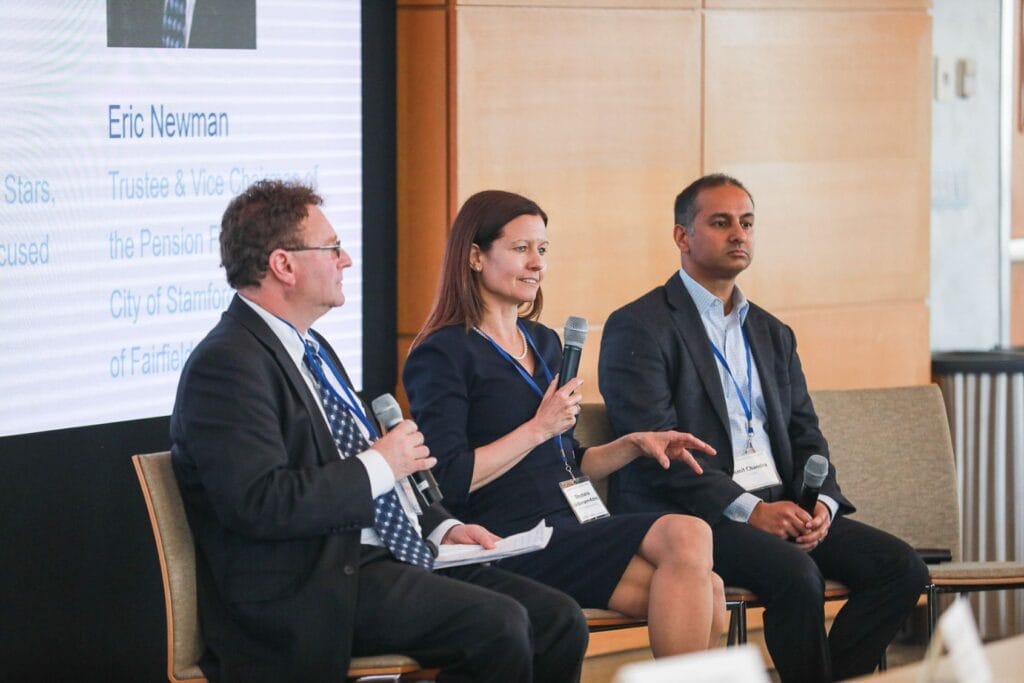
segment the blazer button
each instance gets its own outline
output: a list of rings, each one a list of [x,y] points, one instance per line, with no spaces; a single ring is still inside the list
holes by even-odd
[[[343,573],[346,575],[350,576],[355,574],[355,568],[351,565],[345,565],[343,568]]]

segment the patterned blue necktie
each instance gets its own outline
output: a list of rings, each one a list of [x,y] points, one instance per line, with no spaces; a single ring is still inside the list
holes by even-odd
[[[166,0],[164,7],[163,24],[163,47],[170,48],[185,48],[186,0]]]
[[[396,490],[392,488],[389,492],[376,498],[374,527],[384,544],[399,561],[423,567],[430,571],[433,566],[433,556],[422,537],[409,521]],[[315,345],[306,340],[305,364],[309,367],[322,400],[335,443],[343,459],[371,448],[360,430],[353,415],[327,381]]]

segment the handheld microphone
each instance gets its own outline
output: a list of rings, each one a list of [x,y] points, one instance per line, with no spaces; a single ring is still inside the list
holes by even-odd
[[[371,403],[371,407],[378,421],[389,431],[404,419],[399,405],[395,398],[389,393],[385,393],[375,399]],[[428,507],[441,501],[443,497],[435,478],[429,470],[420,470],[409,475],[413,488]]]
[[[582,348],[589,329],[587,319],[571,315],[567,320],[564,329],[564,346],[562,362],[559,374],[558,388],[560,388],[577,375]]]
[[[810,455],[804,469],[804,478],[797,504],[804,510],[813,516],[821,486],[826,478],[829,468],[827,459],[820,454]]]

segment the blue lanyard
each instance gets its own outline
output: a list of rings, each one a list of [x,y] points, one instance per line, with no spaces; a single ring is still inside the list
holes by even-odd
[[[709,341],[714,354],[725,370],[733,384],[747,420],[748,449],[750,446],[750,442],[753,436],[752,417],[752,364],[750,346],[744,330],[741,325],[740,330],[741,337],[744,343],[746,362],[747,395],[746,399],[723,353],[718,348],[709,336]]]
[[[303,346],[304,354],[308,359],[308,365],[318,381],[328,391],[365,427],[370,437],[370,441],[378,440],[379,436],[376,429],[361,407],[360,402],[349,387],[343,376],[326,353],[320,343],[312,340],[317,349],[315,356],[306,340],[290,322],[278,317],[295,332]],[[343,397],[327,379],[324,374],[320,360],[329,368],[345,394]]]
[[[511,355],[478,327],[474,327],[474,330],[482,337],[507,361],[514,367],[527,384],[539,397],[543,397],[544,392],[537,384],[521,364],[514,359]],[[516,323],[519,328],[538,361],[546,377],[548,384],[552,381],[553,377],[548,367],[536,348],[531,336],[520,321]]]
[[[527,384],[539,397],[543,398],[544,392],[521,364],[514,359],[511,355],[478,327],[474,327],[475,331],[482,337],[507,361],[514,367]],[[516,324],[532,350],[546,378],[548,385],[553,380],[553,376],[545,361],[537,349],[531,335],[520,320]],[[571,476],[575,476],[570,465],[563,446],[562,435],[558,434],[554,438],[565,467]]]

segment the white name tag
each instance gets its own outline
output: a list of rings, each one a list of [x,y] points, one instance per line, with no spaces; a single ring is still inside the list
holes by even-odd
[[[596,519],[610,516],[607,510],[588,477],[585,476],[560,482],[562,492],[580,523],[585,523]]]
[[[747,491],[753,491],[782,484],[774,460],[766,450],[753,450],[734,457],[734,467],[733,480]]]

